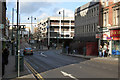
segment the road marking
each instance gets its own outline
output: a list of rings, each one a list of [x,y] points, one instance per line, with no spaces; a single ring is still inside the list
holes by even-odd
[[[34,70],[33,67],[28,63],[24,60],[25,64],[26,66],[27,64],[27,66],[33,74],[37,79],[38,80],[39,79],[40,80],[44,80],[42,76],[36,71],[35,72],[35,68]]]
[[[79,80],[73,76],[72,75],[67,73],[63,71],[60,72],[65,76],[67,76],[75,80]]]
[[[33,77],[34,78],[35,78],[31,71],[30,71],[26,65],[27,64],[24,64],[29,73],[31,73]]]
[[[41,55],[45,57],[48,57],[42,53],[44,52],[41,52]]]

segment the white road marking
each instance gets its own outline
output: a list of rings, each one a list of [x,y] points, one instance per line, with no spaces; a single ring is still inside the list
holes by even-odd
[[[48,57],[42,53],[44,52],[41,52],[41,55],[45,57]]]
[[[73,76],[72,75],[67,73],[63,71],[60,72],[65,76],[67,76],[75,80],[79,80]]]

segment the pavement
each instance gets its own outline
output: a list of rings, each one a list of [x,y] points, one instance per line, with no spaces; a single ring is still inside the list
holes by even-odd
[[[8,57],[9,61],[8,65],[5,66],[5,76],[4,74],[3,79],[7,79],[16,80],[17,77],[18,79],[17,74],[17,72],[15,66],[15,56],[9,55],[9,59]],[[20,72],[20,77],[18,78],[34,78],[33,74],[31,74],[31,73],[28,69],[24,63],[24,70]]]
[[[26,64],[22,64],[24,65],[24,70],[22,71],[20,71],[20,75],[18,78],[18,74],[17,76],[18,72],[17,73],[16,68],[15,63],[16,65],[15,58],[16,58],[15,55],[11,55],[11,52],[8,58],[8,65],[5,66],[5,76],[4,74],[3,79],[8,79],[15,80],[19,78],[20,80],[21,78],[25,79],[23,78],[28,78],[32,79],[35,78],[32,73],[27,67]],[[23,39],[23,43],[24,45],[19,46],[23,48],[26,47],[30,47],[30,45],[26,43],[25,42]]]
[[[111,57],[112,56],[105,57],[91,56],[86,56],[78,54],[70,54],[64,53],[65,55],[75,57],[83,58],[89,60],[91,60],[104,63],[114,64],[118,64],[118,59],[119,61],[118,57],[113,56]]]

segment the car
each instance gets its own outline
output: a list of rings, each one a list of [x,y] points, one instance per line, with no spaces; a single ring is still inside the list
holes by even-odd
[[[33,55],[33,51],[32,48],[25,48],[23,52],[24,55]]]

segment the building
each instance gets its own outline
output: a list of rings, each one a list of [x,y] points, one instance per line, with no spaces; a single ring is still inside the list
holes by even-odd
[[[101,39],[100,37],[101,45],[105,45],[103,44],[106,43],[108,44],[109,53],[111,54],[115,54],[115,52],[120,55],[120,0],[115,0],[111,1],[105,0],[101,0],[102,4],[102,7],[101,12],[103,16],[102,24],[103,22],[103,24],[99,26],[103,29],[106,29],[106,31],[103,31],[101,34]]]
[[[100,7],[100,2],[99,2],[92,1],[82,6],[77,8],[75,11],[75,36],[74,41],[79,45],[77,49],[80,54],[91,55],[98,55],[98,39],[96,38],[96,34],[98,31],[97,25],[98,26],[100,22],[99,20],[100,14],[100,9],[99,11]]]
[[[51,45],[52,46],[54,44],[61,45],[62,43],[63,42],[68,41],[68,42],[72,40],[74,36],[74,18],[72,17],[64,17],[64,21],[62,17],[49,17],[45,19],[40,21],[38,24],[38,34],[39,40],[42,40],[46,42],[47,40],[47,45]]]

